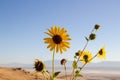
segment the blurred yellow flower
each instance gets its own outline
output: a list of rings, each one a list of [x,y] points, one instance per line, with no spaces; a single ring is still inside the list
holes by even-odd
[[[68,33],[67,35],[67,30],[63,29],[65,28],[60,29],[60,27],[53,26],[53,27],[50,28],[52,29],[48,29],[48,32],[44,32],[50,36],[49,38],[44,38],[46,44],[48,44],[47,48],[50,48],[50,52],[51,51],[55,50],[57,54],[60,50],[60,53],[64,52],[62,51],[66,51],[66,48],[70,48],[70,43],[66,41],[68,40],[71,40],[71,37],[70,39]]]
[[[86,51],[82,53],[80,57],[80,61],[84,62],[82,63],[87,63],[91,62],[92,58],[92,56],[91,52],[87,51]]]
[[[98,58],[101,59],[106,59],[106,53],[105,46],[103,46],[98,52]]]

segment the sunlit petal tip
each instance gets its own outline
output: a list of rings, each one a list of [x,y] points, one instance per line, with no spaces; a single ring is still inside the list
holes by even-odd
[[[66,39],[69,40],[73,40],[70,38]]]
[[[52,45],[48,45],[47,48],[50,48],[51,46]]]

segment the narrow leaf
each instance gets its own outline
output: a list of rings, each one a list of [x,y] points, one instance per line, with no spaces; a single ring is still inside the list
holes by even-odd
[[[76,76],[74,77],[83,77],[83,75],[78,73],[74,75]]]
[[[53,76],[53,78],[57,77],[58,76],[60,72],[55,72]]]
[[[72,65],[75,70],[78,66],[76,60],[75,62],[74,60]]]

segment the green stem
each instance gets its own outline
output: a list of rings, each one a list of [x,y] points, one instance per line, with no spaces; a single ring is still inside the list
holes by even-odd
[[[64,64],[65,73],[66,79],[67,80],[67,76],[66,65]]]
[[[88,44],[89,40],[88,40],[85,45],[80,56],[78,57],[77,62],[78,64],[78,62],[80,58],[80,57],[86,48]]]
[[[46,80],[46,77],[44,73],[42,73],[44,78],[44,80]]]
[[[53,80],[55,79],[53,77],[54,73],[54,62],[55,50],[53,51],[52,60],[52,76]]]
[[[71,75],[70,80],[72,79],[74,71],[74,70],[73,68]]]
[[[81,54],[78,58],[76,64],[79,62],[80,57],[86,48],[88,44],[89,40],[88,40],[85,45],[81,53]],[[74,79],[74,75],[73,75],[75,70],[74,68],[71,75],[72,79],[73,80]]]
[[[78,63],[81,56],[86,48],[90,40],[89,38],[84,46],[80,56],[78,57],[76,64]],[[72,77],[72,80],[74,79],[73,73],[74,74],[75,69],[74,68],[71,77]],[[94,32],[94,28],[92,29],[91,33],[93,33]],[[84,67],[86,64],[83,65],[82,67]],[[73,76],[73,77],[72,77]],[[71,80],[71,79],[70,80]]]
[[[87,63],[84,63],[80,70],[80,71],[84,68]]]

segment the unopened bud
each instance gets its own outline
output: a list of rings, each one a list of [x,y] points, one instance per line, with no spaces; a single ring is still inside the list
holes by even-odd
[[[61,65],[66,65],[64,64],[68,61],[66,59],[62,59],[61,61]]]
[[[92,33],[89,35],[89,39],[91,40],[94,40],[96,38],[96,34]]]
[[[95,23],[94,29],[98,30],[100,27],[100,25],[96,24]]]

